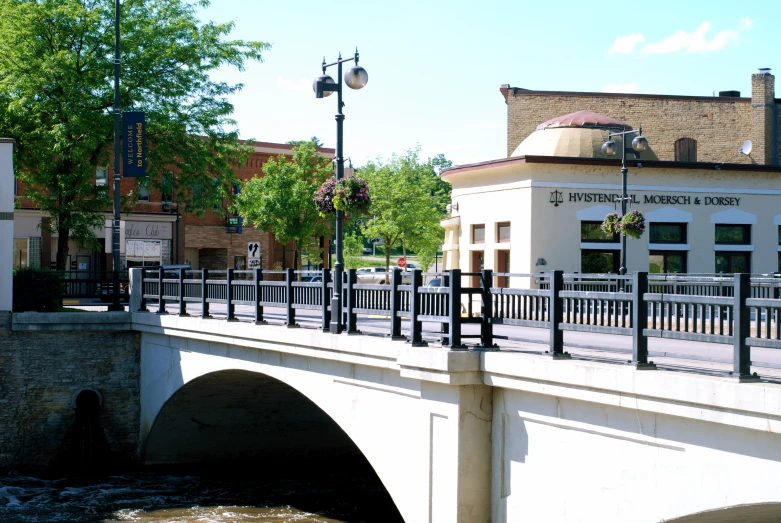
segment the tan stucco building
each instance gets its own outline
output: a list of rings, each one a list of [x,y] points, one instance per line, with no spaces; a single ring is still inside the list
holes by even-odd
[[[622,209],[613,199],[621,194],[620,159],[607,159],[600,147],[611,130],[632,129],[629,124],[591,112],[580,112],[546,121],[517,146],[509,158],[450,168],[442,172],[443,179],[452,184],[451,217],[441,222],[445,230],[445,267],[473,271],[485,268],[500,272],[529,273],[561,269],[567,272],[618,272],[620,239],[603,234],[599,226],[608,213]],[[734,272],[772,273],[781,270],[781,166],[736,163],[659,161],[648,131],[650,149],[638,155],[628,153],[628,193],[631,198],[630,208],[643,212],[647,229],[641,240],[627,240],[627,267],[629,271],[709,273]],[[648,130],[655,128],[652,120],[645,123]]]

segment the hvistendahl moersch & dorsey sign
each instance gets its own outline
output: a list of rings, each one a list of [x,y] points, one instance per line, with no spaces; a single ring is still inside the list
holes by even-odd
[[[691,205],[724,206],[739,206],[741,198],[732,196],[702,196],[646,194],[642,195],[633,194],[629,195],[631,204]],[[576,203],[609,203],[620,202],[620,194],[588,192],[569,192],[565,194],[561,191],[555,190],[551,192],[550,201],[554,206],[558,206],[566,201]]]

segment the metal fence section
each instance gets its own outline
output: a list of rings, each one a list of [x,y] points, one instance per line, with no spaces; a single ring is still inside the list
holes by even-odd
[[[358,284],[355,268],[344,272],[345,305],[341,321],[347,334],[359,334],[357,316],[387,319],[387,336],[419,346],[427,345],[425,338],[440,338],[443,347],[453,350],[467,350],[466,340],[476,340],[470,347],[497,351],[496,341],[514,339],[493,333],[496,326],[540,328],[548,330],[546,354],[556,359],[570,357],[564,352],[563,332],[575,331],[632,337],[631,364],[638,368],[655,368],[649,359],[648,338],[661,338],[733,345],[733,359],[707,359],[732,364],[732,377],[746,382],[756,378],[751,372],[751,364],[781,368],[781,364],[751,362],[750,347],[781,349],[781,280],[763,275],[737,274],[731,277],[720,275],[650,275],[641,271],[627,276],[568,274],[557,271],[523,274],[509,273],[449,271],[436,275],[439,286],[423,285],[423,272],[415,270],[405,284],[400,269],[393,269],[389,284]],[[178,314],[186,317],[188,304],[200,303],[200,317],[211,318],[210,304],[225,304],[225,320],[236,321],[236,305],[250,306],[255,324],[268,323],[266,308],[283,309],[283,323],[291,328],[299,326],[299,321],[317,321],[324,332],[329,330],[333,287],[331,270],[308,271],[280,270],[168,270],[158,268],[141,270],[141,310],[147,310],[147,303],[157,304],[159,314],[168,314],[170,306],[176,305]],[[494,281],[516,283],[516,287],[496,286]],[[478,330],[463,331],[463,325],[477,324]],[[424,331],[424,324],[440,326],[438,330]],[[296,311],[316,311],[303,317]],[[680,355],[692,360],[699,357]],[[280,321],[277,313],[271,320]]]

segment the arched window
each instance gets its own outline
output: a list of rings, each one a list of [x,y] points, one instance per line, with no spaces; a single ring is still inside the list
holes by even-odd
[[[684,162],[697,162],[697,141],[692,138],[683,137],[675,141],[674,147],[675,161]]]

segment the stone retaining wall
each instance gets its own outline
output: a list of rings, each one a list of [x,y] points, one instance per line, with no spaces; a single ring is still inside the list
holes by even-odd
[[[89,386],[98,391],[103,401],[97,416],[103,446],[107,448],[107,452],[96,465],[105,471],[136,463],[139,454],[140,376],[139,334],[129,331],[130,322],[128,313],[85,313],[25,313],[0,315],[0,472],[71,474],[75,458],[82,441],[74,431],[76,415],[72,404],[78,391]]]

